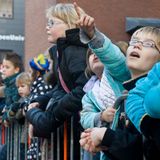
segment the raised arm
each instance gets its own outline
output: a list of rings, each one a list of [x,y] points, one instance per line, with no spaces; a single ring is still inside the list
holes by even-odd
[[[78,6],[76,2],[74,2],[74,6],[77,13],[79,17],[79,21],[78,19],[77,24],[81,29],[83,29],[89,38],[92,39],[94,35],[95,31],[95,23],[94,18],[90,16],[85,13],[81,13],[80,11],[80,7]]]
[[[109,74],[116,79],[117,79],[122,82],[129,79],[130,77],[130,73],[127,66],[126,65],[126,60],[123,54],[117,46],[113,44],[109,38],[97,30],[95,26],[95,22],[94,18],[90,16],[85,13],[80,13],[79,9],[80,9],[78,5],[75,2],[74,5],[78,15],[79,15],[79,20],[77,21],[77,25],[81,28],[80,37],[82,42],[84,43],[88,43],[89,46],[93,52],[94,53],[95,53],[104,65],[105,67],[106,74]]]

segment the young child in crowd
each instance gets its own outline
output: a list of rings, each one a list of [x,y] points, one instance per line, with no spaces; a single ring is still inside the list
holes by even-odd
[[[81,19],[77,22],[83,29],[81,38],[84,42],[88,42],[90,48],[98,57],[104,64],[108,64],[108,74],[113,78],[114,76],[121,85],[123,81],[120,79],[126,77],[123,75],[128,75],[128,80],[130,76],[134,79],[139,78],[141,75],[147,73],[155,63],[159,61],[160,57],[159,51],[156,46],[160,32],[158,28],[154,27],[145,27],[138,30],[134,33],[129,44],[127,51],[126,58],[126,63],[125,58],[121,58],[122,63],[120,63],[118,72],[111,68],[110,64],[118,64],[117,59],[122,56],[118,50],[108,38],[102,34],[95,28],[94,19],[86,14],[81,14],[79,13],[77,4],[75,2],[75,7],[80,18]],[[130,122],[126,127],[116,129],[115,131],[109,128],[96,128],[85,131],[82,135],[80,142],[85,149],[95,151],[95,146],[99,146],[103,137],[103,143],[101,143],[107,147],[107,150],[104,152],[112,159],[143,159],[143,149],[142,145],[143,141],[141,136]],[[113,84],[112,90],[116,85],[116,83]],[[115,91],[119,90],[118,86]]]
[[[3,116],[2,117],[2,121],[7,127],[8,125],[9,119],[9,114],[8,114],[10,109],[16,105],[20,98],[20,97],[15,83],[17,75],[23,71],[23,62],[21,58],[18,54],[14,53],[6,53],[6,55],[4,57],[2,64],[3,65],[2,70],[2,76],[5,87],[4,90],[5,102],[5,106],[2,112]]]
[[[29,97],[30,93],[31,82],[31,78],[30,74],[26,72],[23,72],[17,76],[16,81],[16,85],[18,89],[18,92],[20,96],[22,99],[27,99],[25,98]]]
[[[45,83],[44,78],[45,73],[49,71],[49,62],[47,58],[44,58],[46,57],[42,54],[39,54],[38,56],[34,58],[29,62],[30,68],[31,80],[32,82],[30,88],[30,96],[28,97],[28,101],[24,108],[25,112],[28,110],[28,106],[32,100],[33,100],[39,96],[41,95],[45,95],[47,93],[51,90],[52,90],[52,86],[50,83],[49,85]],[[42,109],[45,110],[45,108]],[[30,131],[28,132],[33,132],[31,131]],[[30,126],[32,129],[31,125]]]
[[[16,79],[16,85],[18,89],[18,92],[20,96],[21,97],[19,101],[19,105],[18,105],[13,108],[12,108],[11,112],[14,112],[11,114],[17,113],[19,110],[19,116],[21,115],[21,116],[23,115],[24,117],[24,113],[23,111],[25,104],[26,106],[26,102],[28,105],[28,101],[30,94],[31,82],[32,82],[30,74],[26,72],[23,72],[19,74]],[[18,114],[17,117],[18,120],[20,117],[18,118]]]
[[[91,78],[89,80],[83,88],[86,93],[83,97],[82,102],[83,108],[81,112],[81,123],[84,128],[97,127],[101,127],[102,126],[102,122],[100,121],[107,122],[112,122],[114,115],[115,111],[116,110],[112,108],[115,101],[116,97],[111,88],[106,78],[106,73],[105,73],[107,66],[104,66],[101,61],[99,61],[98,57],[89,49],[88,49],[86,62],[87,60],[87,66],[85,72],[87,78]],[[107,116],[107,111],[105,112],[106,108],[110,110],[109,116],[108,114]],[[119,49],[123,48],[124,45],[125,44],[120,44]],[[98,106],[95,110],[93,106]],[[125,48],[122,52],[126,52]],[[102,113],[100,112],[105,111]],[[103,124],[106,125],[106,123]]]
[[[19,145],[20,150],[19,155],[20,159],[23,160],[25,159],[25,150],[26,136],[28,133],[28,126],[27,121],[25,121],[24,113],[23,109],[25,104],[28,102],[28,98],[30,95],[31,78],[30,74],[26,72],[21,72],[16,78],[16,85],[18,90],[19,96],[20,94],[19,104],[11,109],[10,112],[13,112],[10,114],[14,115],[15,113],[15,118],[18,120],[19,124],[22,124],[18,127],[21,127],[21,133],[19,132],[20,133],[18,139],[19,137],[20,147]]]
[[[114,115],[115,111],[112,107],[114,103],[115,99],[115,96],[109,84],[105,77],[104,68],[104,66],[101,61],[99,61],[98,57],[89,49],[88,48],[87,59],[87,67],[85,72],[88,78],[92,75],[92,76],[85,86],[84,87],[84,91],[87,93],[83,96],[82,100],[82,104],[83,108],[81,112],[81,123],[84,129],[95,127],[100,127],[107,124],[108,121],[108,123],[112,122]],[[102,90],[105,89],[107,88],[107,92],[109,94],[105,94],[106,90]],[[107,123],[102,124],[102,122],[106,122]],[[106,114],[109,113],[109,115]]]
[[[11,123],[12,119],[10,119],[10,117],[9,112],[12,107],[16,106],[20,98],[19,93],[18,95],[18,90],[16,86],[16,78],[20,72],[21,73],[23,70],[23,61],[19,55],[16,53],[12,52],[10,53],[6,53],[3,59],[2,64],[2,69],[1,69],[3,81],[4,85],[5,85],[4,89],[5,105],[1,114],[2,116],[2,124],[7,127]],[[7,145],[3,145],[1,148],[0,153],[0,159],[7,159]],[[8,127],[7,129],[9,130]]]
[[[87,67],[85,72],[87,77],[91,77],[90,79],[84,87],[84,91],[86,92],[82,99],[82,106],[83,108],[81,112],[81,122],[82,126],[84,129],[96,127],[100,127],[104,126],[109,127],[113,119],[115,113],[115,109],[113,107],[114,103],[116,99],[116,96],[113,91],[107,79],[106,78],[106,71],[107,66],[104,66],[101,61],[99,61],[98,57],[89,49],[88,48],[87,57]],[[106,157],[102,155],[101,154],[101,159],[106,159]]]
[[[30,94],[26,100],[25,99],[24,107],[25,105],[24,109],[25,113],[28,109],[28,106],[31,102],[32,101],[36,98],[41,95],[45,95],[46,94],[53,89],[53,86],[51,84],[47,84],[44,80],[44,75],[49,71],[49,67],[50,65],[49,60],[43,55],[45,54],[39,54],[39,55],[31,60],[30,60],[29,64],[30,68],[30,77],[31,81],[30,88]],[[37,159],[37,155],[40,159],[40,153],[39,155],[36,154],[37,152],[36,146],[33,144],[35,140],[33,139],[38,139],[34,137],[34,128],[30,123],[29,125],[29,135],[31,139],[31,144],[28,150],[27,155],[28,159]],[[45,105],[42,109],[45,111]],[[27,83],[26,85],[26,91],[27,89]],[[21,91],[20,89],[19,91]],[[34,153],[33,151],[34,149]],[[29,82],[29,79],[28,80]]]
[[[86,93],[83,97],[82,100],[82,108],[83,106],[81,113],[81,122],[82,126],[84,129],[96,127],[103,127],[101,126],[109,127],[114,117],[115,111],[116,111],[113,107],[114,104],[116,99],[116,96],[113,91],[106,77],[107,65],[103,65],[101,61],[99,61],[98,57],[89,49],[88,49],[86,61],[87,61],[87,66],[85,71],[86,75],[87,78],[91,78],[89,80],[83,88]],[[125,56],[127,43],[122,41],[118,41],[120,42],[115,44],[119,47],[119,48],[123,50]],[[104,155],[101,159],[105,159]]]
[[[30,101],[36,98],[40,95],[44,95],[50,91],[50,89],[51,91],[53,87],[50,83],[49,85],[44,81],[44,77],[45,73],[47,73],[49,70],[49,65],[50,65],[48,60],[43,54],[39,54],[38,56],[34,58],[29,62],[30,68],[31,79],[32,81],[30,93],[31,92],[30,98],[29,96]]]

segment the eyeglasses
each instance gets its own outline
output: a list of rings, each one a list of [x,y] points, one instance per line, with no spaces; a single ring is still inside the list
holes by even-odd
[[[151,40],[141,41],[136,39],[132,39],[129,43],[130,46],[134,46],[138,43],[139,43],[144,47],[149,47],[147,48],[151,47],[149,48],[155,48],[160,54],[160,51],[156,45],[156,43],[155,42]]]
[[[51,28],[55,25],[58,24],[63,24],[65,22],[58,22],[57,20],[57,22],[51,19],[49,19],[47,23],[47,25],[50,29]]]

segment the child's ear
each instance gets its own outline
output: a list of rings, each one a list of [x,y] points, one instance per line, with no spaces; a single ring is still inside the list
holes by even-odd
[[[18,66],[17,68],[16,66],[15,71],[16,74],[20,72],[20,68]]]

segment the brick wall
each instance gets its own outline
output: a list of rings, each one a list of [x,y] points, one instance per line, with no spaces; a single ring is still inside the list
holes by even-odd
[[[128,41],[129,37],[129,36],[125,31],[125,18],[128,17],[154,18],[159,18],[160,13],[159,6],[159,0],[119,0],[80,0],[76,2],[89,14],[95,18],[96,24],[99,29],[107,35],[114,41],[124,40]],[[56,2],[56,1],[52,0],[37,0],[31,1],[33,0],[27,0],[26,2],[25,0],[26,6],[26,23],[25,28],[26,26],[25,33],[26,37],[25,48],[25,55],[26,63],[28,58],[33,57],[33,55],[43,51],[49,46],[45,32],[45,22],[44,11],[49,5],[57,3]],[[74,0],[57,0],[58,4],[58,2],[74,2]]]

